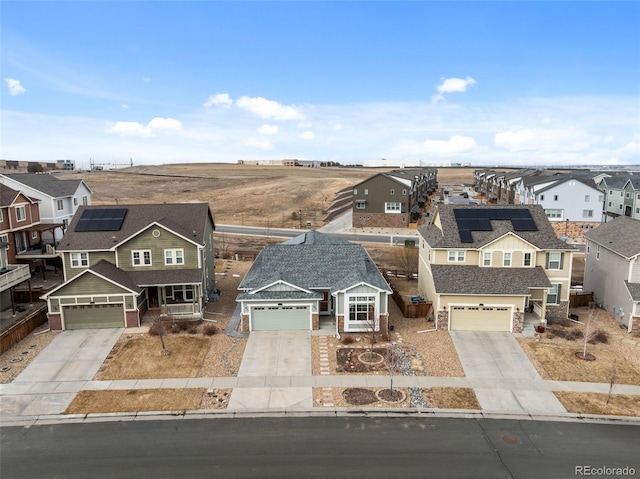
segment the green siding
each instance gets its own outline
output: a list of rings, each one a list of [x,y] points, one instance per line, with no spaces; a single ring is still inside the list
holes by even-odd
[[[207,294],[215,289],[215,259],[214,236],[214,225],[208,215],[207,218],[205,232],[204,259],[203,266],[205,274],[205,282],[204,286]]]
[[[94,265],[103,259],[115,265],[115,253],[106,251],[108,252],[89,252],[89,266]],[[64,266],[67,280],[68,280],[76,276],[89,267],[72,268],[70,263],[71,259],[71,253],[65,252],[63,256]]]
[[[75,279],[53,294],[54,297],[66,296],[89,295],[101,295],[131,293],[124,289],[91,273],[87,273],[82,276]]]
[[[65,329],[84,329],[107,328],[114,328],[125,327],[124,314],[122,305],[95,305],[91,306],[88,305],[84,306],[70,306],[64,307],[63,312],[64,322]]]
[[[198,269],[198,247],[192,243],[163,228],[154,225],[150,227],[119,247],[117,251],[118,257],[118,265],[120,269],[127,271],[162,270],[171,269]],[[165,249],[183,249],[184,261],[184,265],[174,265],[166,266],[164,260],[164,253]],[[151,250],[152,266],[133,266],[132,259],[132,250]],[[158,230],[161,234],[157,238],[153,236],[153,230]]]

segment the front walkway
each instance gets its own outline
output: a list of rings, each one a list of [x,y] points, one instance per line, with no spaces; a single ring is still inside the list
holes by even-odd
[[[552,392],[544,388],[542,379],[512,334],[507,332],[451,331],[450,334],[467,378],[473,388],[482,409],[493,412],[514,411],[548,414],[566,413],[566,410]]]

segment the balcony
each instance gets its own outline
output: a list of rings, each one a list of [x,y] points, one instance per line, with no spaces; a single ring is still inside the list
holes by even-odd
[[[28,264],[23,265],[8,265],[8,267],[0,270],[0,291],[3,291],[19,284],[31,278],[30,268]]]

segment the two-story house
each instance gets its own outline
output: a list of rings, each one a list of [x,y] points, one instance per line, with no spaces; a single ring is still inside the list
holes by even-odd
[[[602,220],[604,223],[620,216],[624,216],[640,220],[640,176],[636,175],[617,175],[608,177],[601,178],[598,184],[598,188],[603,192],[605,196],[602,214]]]
[[[47,174],[26,173],[20,174],[0,175],[0,182],[12,188],[23,192],[30,197],[39,200],[40,218],[43,223],[68,225],[76,212],[81,205],[90,205],[92,192],[83,180],[79,179],[65,180],[58,179],[55,175]],[[60,240],[63,235],[63,229],[52,230],[56,242]],[[54,239],[45,236],[46,241]]]
[[[542,207],[538,205],[439,205],[429,224],[419,228],[420,240],[419,269],[419,292],[433,303],[437,328],[453,330],[484,330],[522,332],[526,312],[539,321],[566,317],[568,312],[573,249],[556,236]]]
[[[66,329],[122,327],[138,327],[142,317],[149,309],[161,315],[191,319],[201,318],[206,301],[215,288],[214,243],[213,236],[215,225],[210,209],[206,203],[102,206],[80,206],[57,250],[63,255],[64,283],[43,297],[48,301],[50,328],[55,330]]]
[[[0,184],[0,301],[2,310],[15,307],[10,289],[31,278],[30,268],[29,264],[17,264],[18,253],[27,250],[32,240],[32,233],[30,229],[40,224],[38,202],[20,192]]]
[[[593,292],[596,303],[613,314],[614,318],[629,330],[640,331],[640,222],[625,216],[620,216],[585,234],[587,240],[585,258],[584,290]]]
[[[377,174],[355,185],[353,189],[353,226],[358,227],[384,227],[407,228],[411,222],[419,221],[421,209],[425,204],[427,199],[437,188],[437,170],[430,168],[406,168]]]

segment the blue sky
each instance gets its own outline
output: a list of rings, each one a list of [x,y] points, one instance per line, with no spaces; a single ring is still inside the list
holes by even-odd
[[[218,2],[208,1],[186,2],[53,2],[3,1],[0,5],[2,92],[1,158],[39,160],[73,159],[87,167],[89,158],[107,162],[146,164],[293,158],[337,161],[346,164],[384,158],[397,161],[462,162],[474,165],[527,165],[640,164],[640,2],[507,2],[396,2]]]

